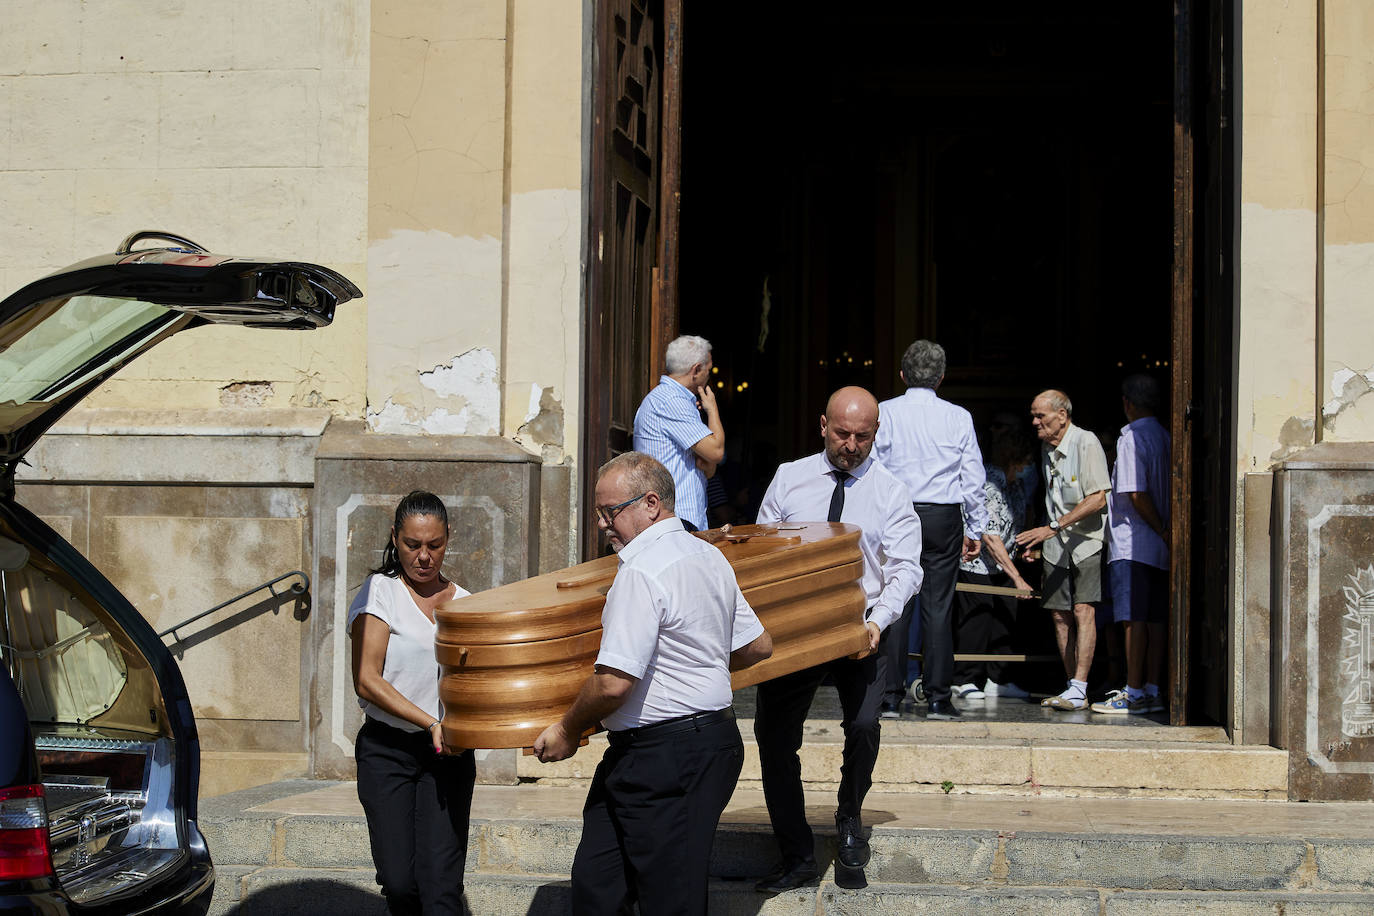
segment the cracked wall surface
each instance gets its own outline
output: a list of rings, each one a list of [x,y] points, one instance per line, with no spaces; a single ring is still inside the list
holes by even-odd
[[[1374,441],[1374,400],[1369,399],[1369,373],[1374,359],[1374,174],[1374,11],[1357,0],[1334,0],[1326,4],[1323,24],[1325,103],[1319,137],[1317,112],[1317,19],[1311,5],[1246,4],[1244,20],[1245,75],[1242,173],[1240,351],[1237,394],[1238,472],[1262,471],[1316,441]],[[1317,168],[1324,177],[1322,206],[1318,208]],[[1323,285],[1316,286],[1319,262]]]
[[[1352,0],[1329,0],[1326,6],[1326,97],[1324,242],[1325,274],[1324,360],[1321,372],[1324,438],[1329,441],[1374,441],[1374,399],[1368,397],[1374,364],[1374,173],[1374,13],[1367,3]]]
[[[582,189],[582,10],[579,4],[482,0],[461,4],[387,1],[373,4],[368,270],[370,281],[366,420],[373,431],[506,436],[550,464],[560,464],[576,454],[580,396]]]
[[[366,0],[309,0],[283,5],[254,0],[229,4],[200,0],[170,5],[117,0],[90,3],[14,0],[4,6],[8,27],[0,30],[0,194],[9,216],[0,227],[0,286],[5,294],[54,270],[114,247],[133,230],[160,229],[181,234],[218,253],[308,260],[334,267],[364,287],[368,9]],[[341,306],[334,327],[305,335],[202,327],[163,344],[108,382],[88,403],[96,406],[194,408],[219,406],[221,389],[238,382],[265,381],[273,388],[266,407],[327,406],[337,413],[357,415],[363,407],[364,317],[360,306]]]
[[[1263,472],[1285,454],[1311,443],[1315,398],[1316,274],[1316,16],[1310,5],[1245,4],[1241,48],[1245,78],[1242,119],[1240,306],[1237,313],[1239,345],[1236,391],[1237,473]],[[1306,440],[1301,437],[1301,421],[1308,421]]]

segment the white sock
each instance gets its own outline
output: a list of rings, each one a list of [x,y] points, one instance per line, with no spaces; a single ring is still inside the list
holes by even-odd
[[[1126,693],[1129,700],[1134,701],[1142,698],[1145,694],[1145,690],[1128,686],[1126,688]]]
[[[1066,699],[1086,699],[1087,682],[1074,679],[1070,679],[1069,686],[1061,695]]]

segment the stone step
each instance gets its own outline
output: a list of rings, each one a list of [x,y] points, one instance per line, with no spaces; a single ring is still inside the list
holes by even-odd
[[[1280,895],[1374,894],[1374,823],[1368,803],[1316,805],[1233,801],[929,796],[871,793],[865,806],[864,821],[872,827],[873,857],[865,873],[874,885],[919,889],[932,885],[967,887],[996,896],[1038,888],[1108,891],[1183,891],[1212,894],[1269,893]],[[278,869],[331,872],[370,888],[371,862],[365,823],[352,784],[292,781],[206,801],[200,822],[217,867],[242,894],[256,881],[275,881]],[[524,786],[515,788],[479,787],[475,795],[467,872],[472,882],[523,875],[550,889],[567,877],[580,833],[580,790]],[[711,874],[752,893],[747,879],[768,872],[777,854],[759,792],[738,789],[717,831]],[[807,796],[808,817],[817,833],[817,860],[828,865],[834,856],[833,795],[813,793]]]
[[[955,723],[898,720],[883,723],[882,746],[874,774],[874,790],[888,792],[944,792],[946,782],[958,793],[1038,794],[1281,799],[1287,795],[1287,752],[1266,746],[1238,746],[1228,743],[1220,728],[1121,728],[1116,726]],[[843,740],[839,722],[810,721],[801,751],[803,779],[808,789],[834,789],[839,777]],[[550,785],[585,785],[606,747],[606,736],[592,735],[589,745],[569,760],[544,765],[532,756],[518,756],[515,768],[519,780]],[[747,751],[740,786],[759,789],[761,776],[752,720],[739,720]]]
[[[859,888],[838,886],[829,873],[816,885],[767,898],[755,892],[749,882],[716,879],[711,882],[709,912],[716,914],[870,914],[874,916],[908,916],[912,913],[957,916],[973,913],[1012,916],[1035,913],[1039,916],[1170,916],[1180,913],[1239,914],[1273,914],[1277,916],[1364,916],[1374,910],[1374,894],[1317,891],[1211,892],[1144,891],[1089,888],[1048,888],[875,883]],[[304,914],[333,913],[384,916],[387,907],[378,892],[372,869],[220,868],[209,916],[300,916]],[[570,912],[568,880],[557,876],[478,874],[467,875],[466,894],[471,913],[487,916],[551,916]]]

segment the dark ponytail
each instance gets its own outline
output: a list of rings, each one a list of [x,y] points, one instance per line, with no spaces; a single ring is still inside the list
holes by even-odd
[[[393,526],[385,544],[381,565],[370,572],[374,574],[383,574],[395,579],[401,572],[401,566],[394,540],[403,528],[405,520],[412,517],[435,517],[447,530],[448,524],[447,511],[442,501],[432,493],[416,489],[403,498],[397,505]]]

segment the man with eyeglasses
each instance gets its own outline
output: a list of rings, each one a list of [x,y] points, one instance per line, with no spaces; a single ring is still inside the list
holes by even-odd
[[[773,894],[815,882],[818,876],[812,830],[806,818],[799,755],[805,720],[817,689],[827,676],[833,681],[843,710],[845,742],[835,817],[839,864],[854,870],[865,866],[871,852],[862,828],[861,812],[879,750],[879,711],[884,691],[886,663],[883,653],[891,624],[899,618],[908,599],[921,588],[921,527],[906,486],[870,455],[879,423],[878,401],[864,388],[848,387],[833,393],[820,420],[823,452],[780,466],[765,495],[757,519],[762,524],[828,520],[861,526],[862,580],[868,606],[864,616],[871,652],[861,659],[844,658],[766,681],[758,686],[755,731],[761,761],[764,796],[782,859],[775,870],[755,884],[759,892]]]
[[[706,913],[709,858],[716,826],[735,786],[743,763],[743,746],[731,703],[730,671],[770,657],[773,643],[739,589],[732,567],[717,548],[687,532],[674,513],[675,491],[671,474],[657,460],[634,451],[613,458],[597,472],[594,513],[621,561],[602,613],[603,634],[595,668],[565,716],[538,736],[532,749],[543,763],[574,755],[581,735],[601,722],[608,731],[609,747],[596,770],[583,811],[583,832],[571,869],[574,914],[624,913],[637,899],[641,912]]]

